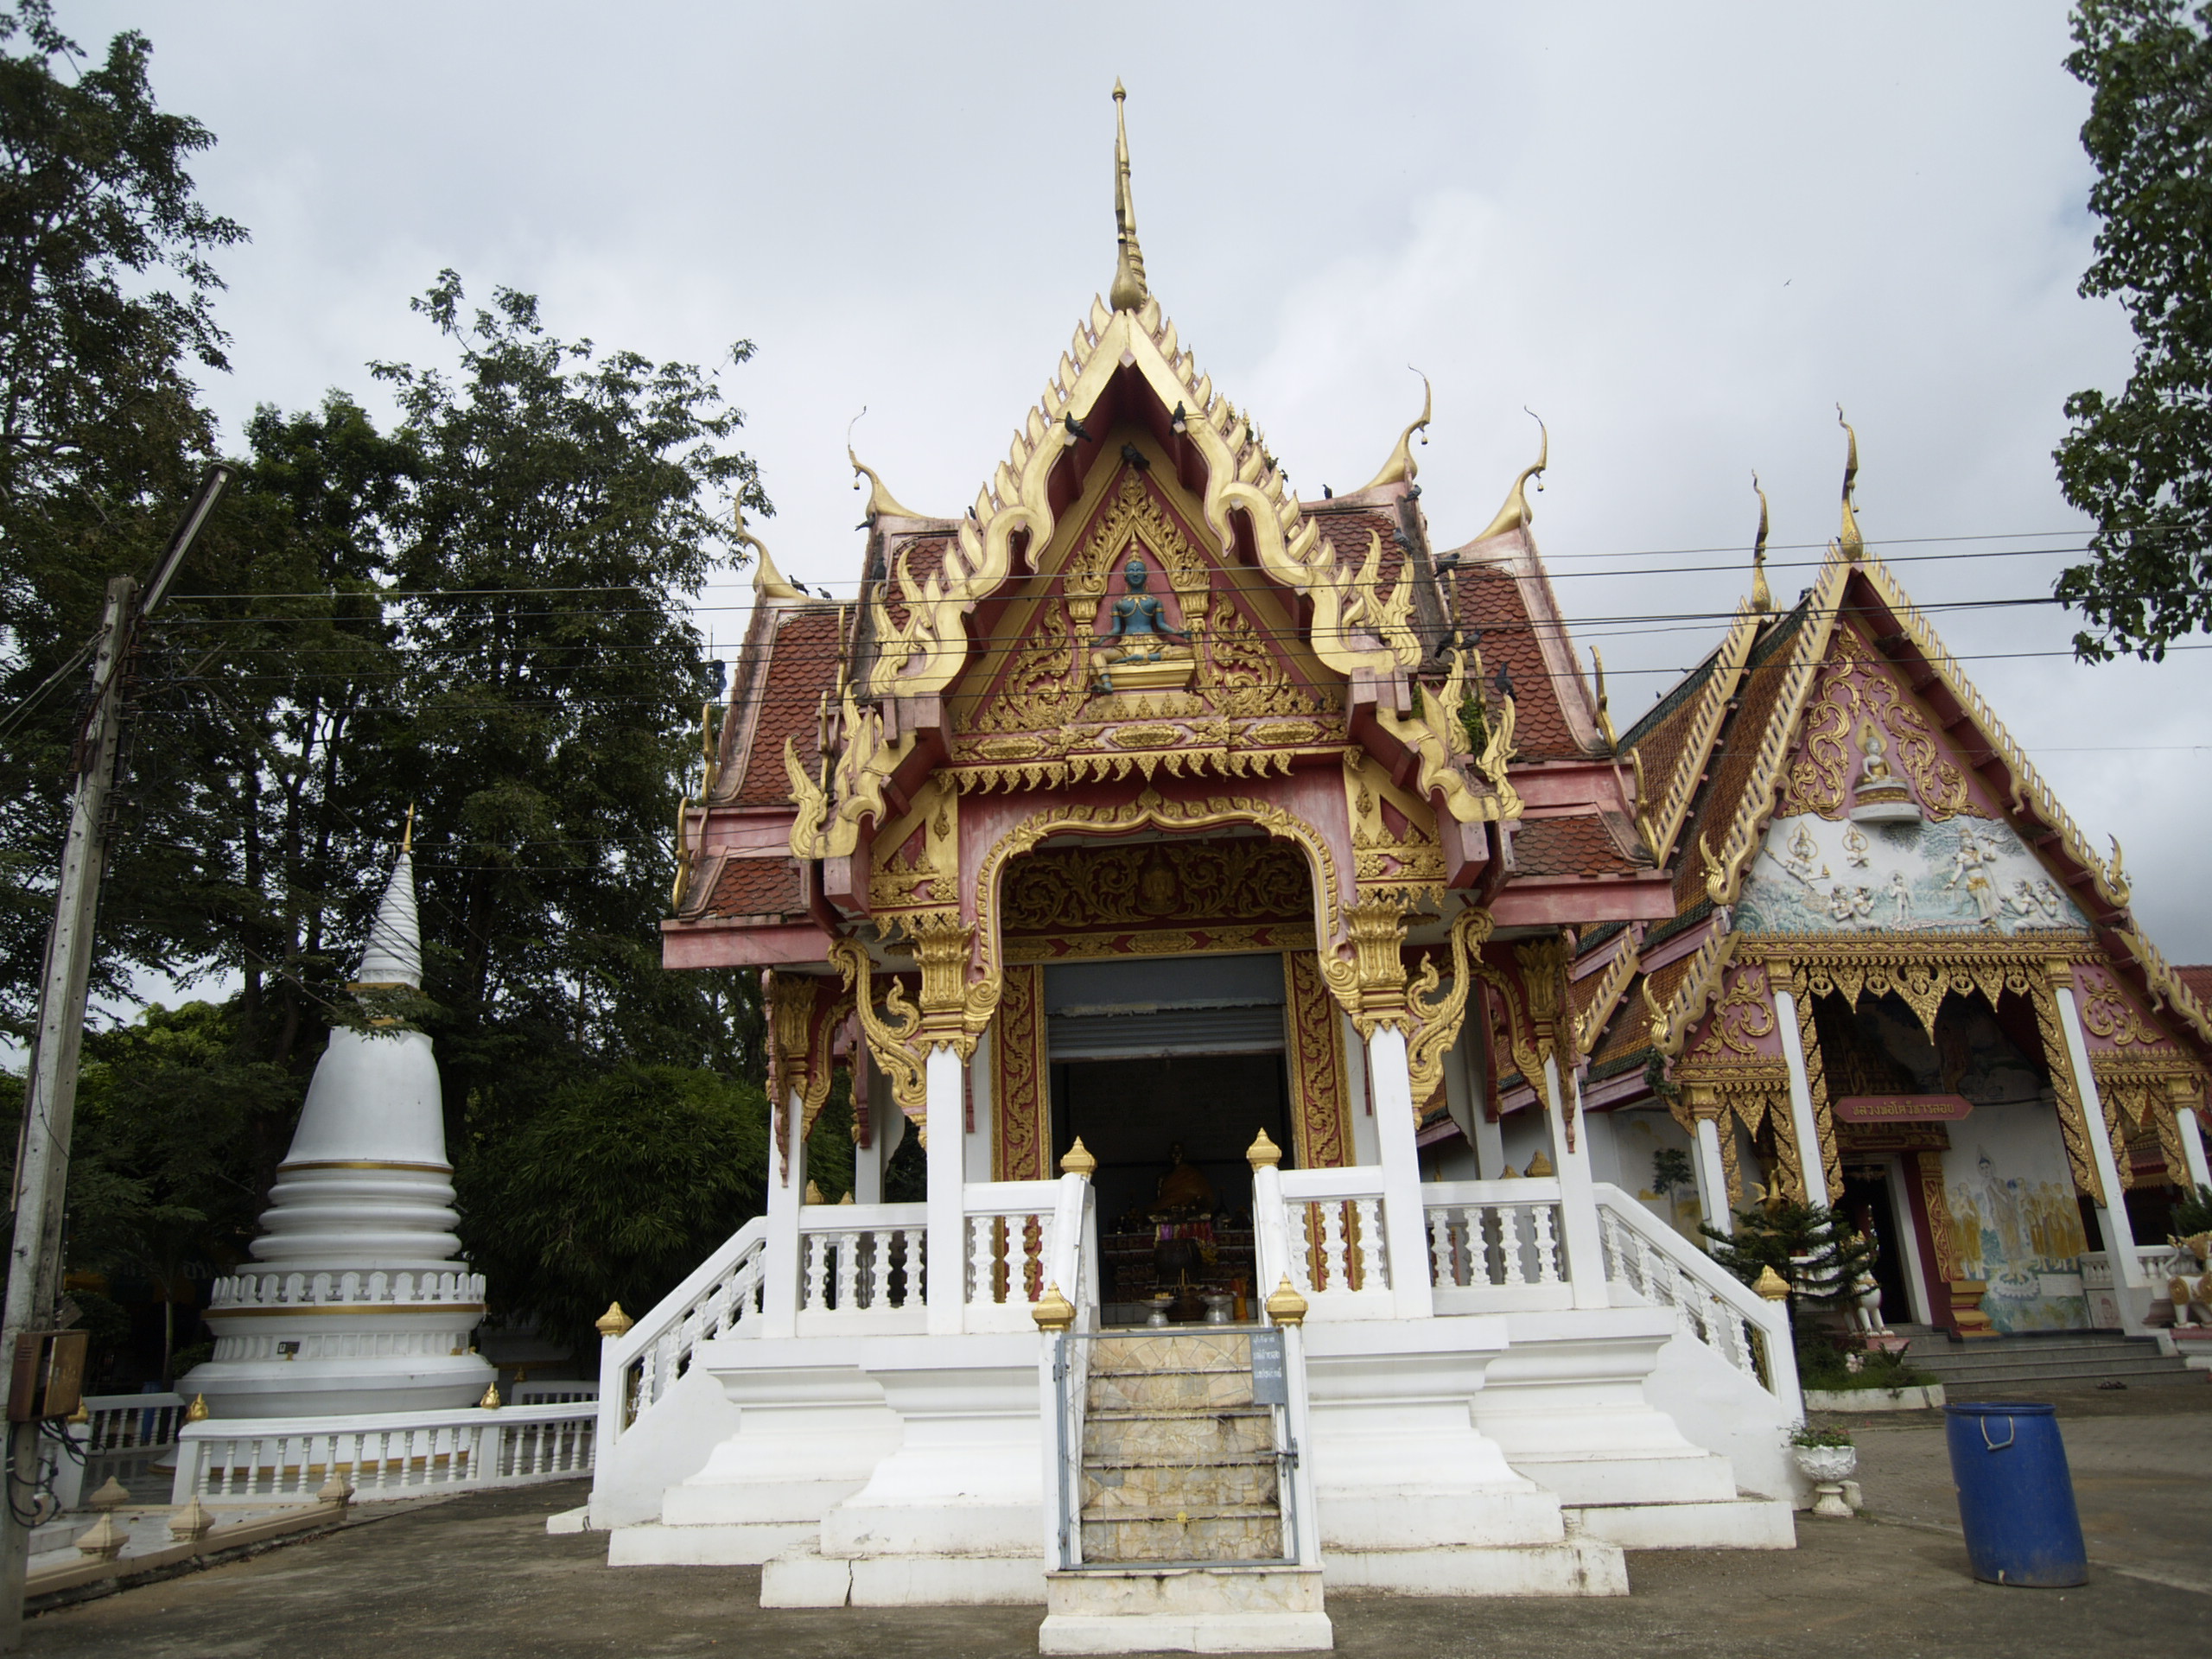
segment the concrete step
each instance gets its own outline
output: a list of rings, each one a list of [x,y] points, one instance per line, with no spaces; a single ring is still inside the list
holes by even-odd
[[[1046,1654],[1115,1654],[1152,1651],[1272,1652],[1329,1649],[1334,1642],[1325,1608],[1322,1572],[1287,1566],[1193,1567],[1122,1572],[1085,1570],[1046,1574],[1046,1616],[1039,1633],[1039,1651]]]
[[[1250,1406],[1253,1401],[1249,1370],[1210,1370],[1173,1368],[1101,1373],[1094,1370],[1087,1380],[1085,1395],[1088,1410],[1203,1410],[1224,1407]]]
[[[1084,1426],[1083,1455],[1086,1466],[1094,1461],[1110,1461],[1128,1465],[1159,1465],[1227,1459],[1274,1451],[1274,1432],[1270,1408],[1247,1407],[1189,1412],[1111,1410],[1087,1414]]]
[[[1090,1345],[1089,1366],[1091,1376],[1169,1370],[1213,1372],[1249,1371],[1250,1344],[1249,1335],[1225,1332],[1217,1335],[1141,1333],[1096,1338]]]
[[[1085,1516],[1118,1510],[1155,1510],[1167,1511],[1217,1505],[1276,1505],[1280,1497],[1274,1458],[1270,1454],[1189,1465],[1086,1465],[1084,1473],[1082,1506]]]
[[[1281,1516],[1273,1504],[1220,1504],[1198,1509],[1085,1511],[1080,1520],[1084,1560],[1096,1563],[1221,1561],[1260,1562],[1280,1560],[1283,1554]]]

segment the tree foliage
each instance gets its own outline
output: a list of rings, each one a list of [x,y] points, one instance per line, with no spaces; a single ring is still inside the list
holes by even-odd
[[[2077,655],[2096,660],[2128,652],[2157,661],[2177,638],[2212,626],[2212,3],[2183,0],[2083,0],[2075,13],[2069,70],[2091,89],[2093,105],[2081,139],[2098,173],[2088,205],[2101,221],[2094,259],[2079,287],[2085,297],[2117,297],[2127,311],[2138,343],[2132,374],[2118,396],[2093,389],[2075,393],[2064,406],[2072,428],[2055,454],[2065,498],[2096,521],[2088,560],[2063,573],[2056,592],[2092,624],[2075,637]]]

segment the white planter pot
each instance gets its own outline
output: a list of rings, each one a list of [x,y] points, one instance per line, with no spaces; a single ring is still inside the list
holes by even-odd
[[[1792,1447],[1793,1455],[1802,1471],[1816,1486],[1817,1498],[1812,1511],[1818,1516],[1847,1517],[1852,1512],[1843,1499],[1843,1483],[1857,1470],[1857,1452],[1854,1446],[1799,1446]]]

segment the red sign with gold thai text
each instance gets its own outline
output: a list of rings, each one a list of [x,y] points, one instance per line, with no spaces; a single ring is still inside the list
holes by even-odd
[[[1842,1096],[1834,1103],[1834,1114],[1840,1122],[1857,1123],[1955,1121],[1968,1116],[1972,1103],[1957,1095],[1881,1095]]]

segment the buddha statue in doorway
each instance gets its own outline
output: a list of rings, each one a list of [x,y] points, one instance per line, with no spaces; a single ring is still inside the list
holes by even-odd
[[[1212,1216],[1217,1206],[1217,1198],[1211,1182],[1200,1169],[1185,1160],[1183,1144],[1177,1142],[1171,1147],[1171,1166],[1159,1180],[1156,1200],[1148,1213],[1154,1219],[1190,1219]]]

